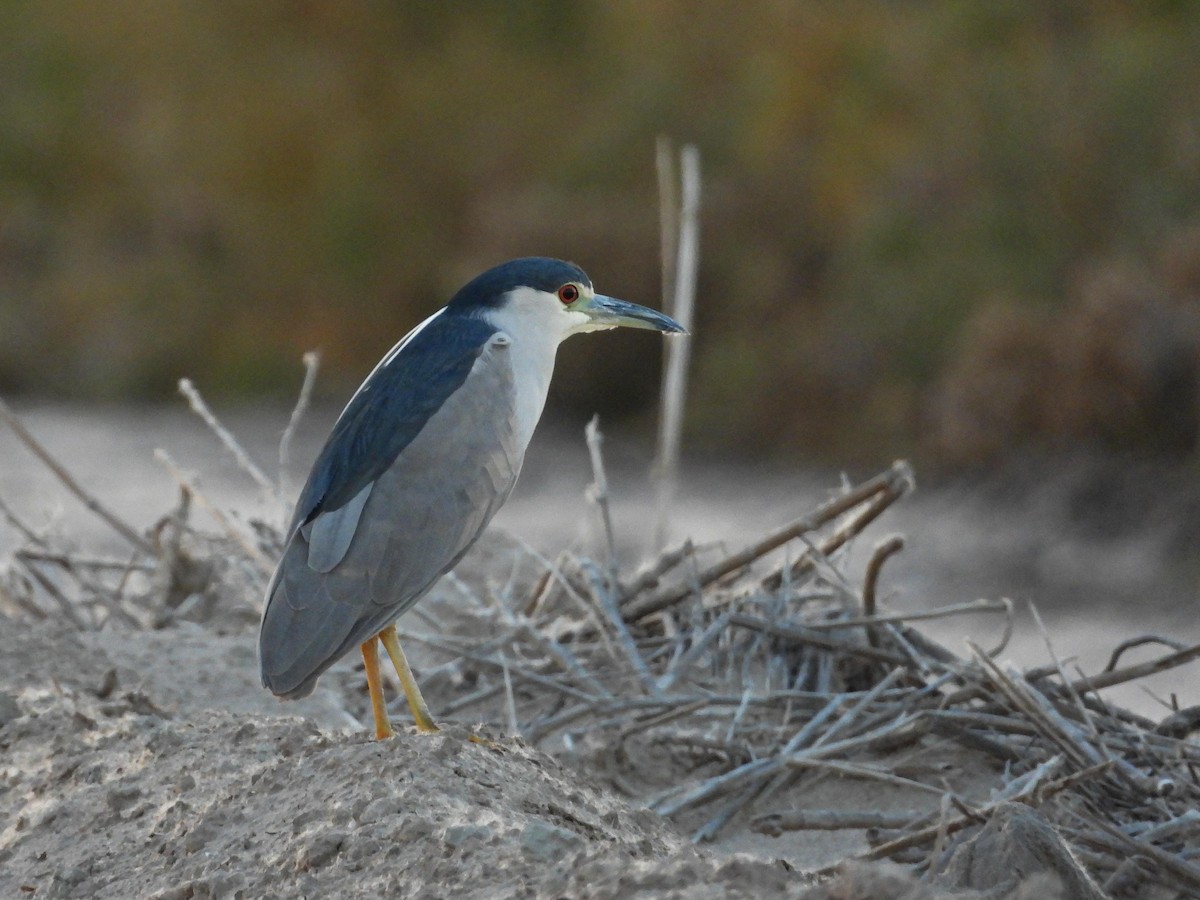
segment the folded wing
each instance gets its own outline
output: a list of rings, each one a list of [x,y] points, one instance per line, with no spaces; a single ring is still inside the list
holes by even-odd
[[[436,373],[422,363],[423,337],[436,342],[433,319],[387,365],[392,383],[381,382],[379,368],[343,413],[300,498],[284,554],[270,585],[260,633],[259,650],[263,684],[279,696],[296,697],[310,693],[319,675],[345,653],[386,626],[422,597],[462,557],[509,495],[520,471],[524,449],[512,426],[514,405],[513,376],[508,340],[485,324],[465,338],[459,322],[454,330],[459,345],[453,361],[434,351],[426,355],[442,360]],[[395,392],[413,388],[414,380],[422,381],[426,408],[413,412]],[[431,380],[438,376],[449,384],[435,410],[428,410]]]

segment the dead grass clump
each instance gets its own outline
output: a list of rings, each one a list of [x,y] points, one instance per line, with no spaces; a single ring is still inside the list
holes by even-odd
[[[914,486],[908,464],[898,463],[866,482],[844,486],[811,512],[735,552],[685,542],[663,552],[636,572],[624,573],[610,550],[603,562],[573,551],[548,561],[529,548],[514,549],[488,591],[463,582],[401,621],[407,641],[422,644],[434,660],[421,677],[438,717],[496,724],[526,741],[587,765],[656,812],[686,826],[698,843],[735,826],[773,835],[799,830],[866,829],[869,846],[857,859],[894,861],[929,885],[1025,896],[1030,884],[1057,884],[1063,897],[1200,895],[1200,747],[1187,739],[1189,710],[1159,724],[1106,704],[1100,690],[1200,658],[1200,646],[1176,647],[1149,663],[1120,667],[1120,647],[1106,672],[1071,676],[1049,648],[1053,664],[1022,672],[998,662],[1012,621],[1009,601],[977,601],[905,616],[884,611],[875,596],[885,562],[903,547],[897,536],[879,540],[859,584],[846,574],[846,547]],[[190,512],[204,495],[182,475],[180,503],[146,537],[128,528],[130,552],[126,559],[100,559],[54,545],[3,509],[27,540],[8,562],[0,607],[7,616],[34,619],[58,616],[75,627],[162,628],[183,617],[234,630],[251,630],[279,532],[266,523],[244,528],[230,515],[211,509],[223,531],[202,533]],[[780,806],[790,787],[832,775],[935,799],[932,810],[820,809],[802,801]],[[993,763],[998,775],[987,797],[958,794],[935,775],[895,764],[897,751],[919,751],[946,741]],[[933,641],[911,623],[922,618],[981,613],[1001,615],[1006,627],[996,647],[962,656]],[[595,430],[590,435],[598,488],[591,492],[606,523],[603,458]]]

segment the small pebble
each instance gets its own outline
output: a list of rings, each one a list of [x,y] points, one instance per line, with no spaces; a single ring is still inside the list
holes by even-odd
[[[521,832],[520,842],[523,853],[529,858],[542,862],[555,862],[583,845],[582,838],[574,832],[554,825],[541,819],[532,819]]]
[[[15,719],[20,717],[22,713],[15,697],[5,692],[0,692],[0,728]]]
[[[120,812],[132,805],[141,795],[141,791],[136,785],[118,785],[109,789],[106,799],[109,808],[116,812]]]
[[[492,836],[492,829],[486,825],[468,824],[448,826],[444,836],[444,843],[453,849],[457,849],[471,842],[484,843]]]
[[[360,811],[356,817],[358,821],[364,824],[371,824],[386,818],[390,818],[402,814],[406,808],[406,804],[398,797],[381,797],[371,801]]]
[[[348,834],[338,829],[330,829],[312,837],[300,851],[297,862],[297,867],[305,871],[322,867],[333,859],[344,849],[348,842]]]
[[[70,866],[60,869],[54,873],[54,879],[70,885],[76,885],[83,882],[88,877],[86,872],[79,868]]]

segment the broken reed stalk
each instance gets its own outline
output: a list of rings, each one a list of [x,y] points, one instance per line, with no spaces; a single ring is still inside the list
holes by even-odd
[[[301,387],[287,424],[280,440],[278,449],[279,469],[278,494],[285,501],[291,494],[288,478],[291,446],[298,427],[309,407],[312,393],[319,368],[320,354],[316,351],[310,351],[303,354],[302,361],[305,372]]]
[[[690,332],[692,328],[699,260],[699,214],[701,190],[700,156],[697,146],[685,145],[681,152],[681,198],[678,243],[672,247],[676,271],[670,283],[674,289],[666,311],[676,319],[688,333],[673,336],[665,342],[664,372],[661,395],[657,458],[655,464],[656,488],[655,546],[660,549],[666,546],[671,508],[677,492],[680,449],[691,346]],[[667,243],[664,237],[663,270],[667,269]],[[660,156],[664,147],[660,141],[659,150]],[[664,278],[664,294],[668,282]],[[663,228],[668,227],[664,217]],[[660,173],[664,170],[660,160]]]
[[[192,410],[206,424],[219,440],[232,454],[238,466],[270,497],[278,497],[278,488],[262,471],[232,434],[215,416],[191,381],[183,377],[178,384],[178,390],[187,400]]]
[[[953,604],[920,612],[911,612],[888,614],[880,614],[841,618],[831,621],[805,623],[805,628],[814,631],[842,629],[850,627],[879,625],[900,622],[923,621],[975,613],[1007,613],[1011,607],[1007,602],[982,599],[957,604]]]
[[[594,415],[589,421],[585,429],[585,438],[593,474],[593,482],[587,493],[588,498],[599,511],[605,543],[607,562],[607,573],[610,591],[619,591],[617,551],[610,508],[607,476],[604,465],[602,449],[603,437],[599,429],[599,415]]]
[[[863,616],[872,618],[876,612],[876,597],[879,577],[884,563],[892,556],[901,551],[904,546],[904,538],[900,535],[891,535],[878,543],[874,549],[868,563],[865,574],[862,594],[863,598]]]
[[[679,209],[677,197],[678,187],[675,176],[674,153],[670,139],[663,134],[656,139],[656,171],[659,202],[660,246],[662,309],[669,313],[674,297]]]
[[[1126,651],[1135,647],[1151,644],[1159,644],[1176,651],[1183,651],[1188,646],[1184,642],[1153,634],[1145,634],[1132,637],[1121,642],[1114,648],[1107,663],[1102,671],[1107,672],[1115,670],[1121,657]]]
[[[1037,808],[1059,826],[1064,811],[1092,808],[1130,817],[1122,827],[1131,840],[1155,841],[1156,853],[1200,852],[1199,841],[1178,843],[1188,813],[1200,800],[1200,782],[1189,767],[1200,764],[1200,752],[1085,693],[1088,688],[1144,675],[1200,656],[1200,647],[1186,647],[1150,663],[1072,681],[1059,663],[1036,678],[1008,671],[977,647],[964,659],[918,632],[909,622],[952,615],[1001,612],[1006,640],[1012,625],[1012,602],[1005,599],[962,603],[914,614],[857,614],[858,606],[834,606],[828,601],[855,589],[822,552],[851,539],[907,488],[906,467],[898,466],[743,550],[701,567],[695,549],[673,548],[648,565],[625,588],[620,620],[598,566],[586,560],[559,559],[556,568],[582,573],[563,578],[591,599],[584,605],[604,623],[592,629],[565,623],[549,608],[539,607],[540,622],[570,644],[572,659],[610,692],[603,700],[579,675],[556,664],[547,648],[510,632],[527,664],[536,663],[542,678],[585,693],[550,712],[526,706],[533,716],[522,729],[535,745],[559,734],[568,753],[578,752],[579,738],[609,739],[610,752],[627,766],[658,757],[645,749],[695,754],[722,767],[710,777],[672,784],[647,799],[663,815],[707,817],[689,826],[694,841],[709,840],[747,814],[757,830],[843,825],[899,831],[866,854],[935,869],[1012,800]],[[807,809],[758,812],[760,805],[785,803],[790,786],[807,773],[866,779],[939,798],[941,806],[885,821],[812,814]],[[982,800],[955,796],[934,772],[932,782],[899,769],[890,753],[934,739],[947,740],[1005,763],[1000,785]],[[808,544],[808,564],[778,569],[784,591],[769,594],[753,565],[792,536]],[[878,570],[900,543],[882,541],[867,567],[877,592]],[[1100,845],[1088,850],[1092,874],[1116,865]],[[870,685],[866,690],[838,692],[831,687],[839,676]],[[769,673],[786,667],[788,689],[815,683],[819,690],[779,689]],[[669,605],[673,612],[647,630],[640,621]],[[683,566],[692,568],[669,587],[660,586],[661,577]],[[832,523],[835,530],[822,541],[809,534]],[[492,681],[478,695],[504,696]],[[1079,847],[1071,831],[1059,835]]]
[[[233,539],[263,574],[270,576],[274,569],[274,565],[242,531],[233,525],[232,521],[214,504],[209,501],[199,489],[194,479],[190,478],[181,471],[166,451],[160,448],[155,450],[154,457],[175,480],[180,487],[214,518],[229,537]]]
[[[787,831],[816,830],[903,829],[924,815],[914,811],[888,813],[876,810],[805,809],[771,814],[755,818],[752,826],[754,831],[776,837]]]
[[[43,447],[4,401],[0,398],[0,416],[26,447],[51,471],[64,487],[90,511],[108,525],[139,551],[152,556],[154,550],[145,539],[106,506],[84,489],[59,461]]]
[[[745,568],[753,562],[801,535],[814,531],[863,503],[876,498],[883,498],[888,506],[911,489],[913,482],[911,467],[905,462],[896,462],[884,473],[828,501],[813,512],[775,531],[738,553],[733,554],[698,573],[694,581],[701,589],[732,573]],[[682,601],[693,592],[692,584],[685,584],[668,588],[658,593],[640,597],[627,597],[622,604],[622,613],[627,622],[636,622]],[[762,587],[770,589],[770,579],[765,579]],[[779,578],[775,588],[783,581]]]
[[[854,858],[866,861],[885,859],[911,847],[916,847],[933,841],[941,834],[953,834],[973,824],[978,824],[1002,805],[1015,801],[1020,802],[1033,801],[1028,805],[1035,805],[1078,784],[1099,776],[1108,771],[1114,764],[1110,761],[1106,761],[1059,779],[1044,786],[1036,785],[1016,796],[993,801],[951,820],[939,823],[877,846]],[[832,867],[817,874],[834,871]]]
[[[42,535],[36,532],[18,516],[14,510],[0,496],[0,513],[9,524],[22,535],[29,544],[39,547],[47,547],[46,542]]]
[[[1200,658],[1200,642],[1159,658],[1120,669],[1108,671],[1092,676],[1084,676],[1069,683],[1073,691],[1081,693],[1093,692],[1174,668]]]
[[[904,495],[914,489],[915,483],[911,469],[906,463],[896,463],[883,480],[878,490],[864,500],[863,508],[857,511],[827,539],[820,544],[821,555],[828,558],[840,549],[852,538],[861,532],[889,507]],[[794,582],[801,578],[817,561],[812,553],[802,555],[787,568],[778,570],[762,580],[761,587],[768,591],[775,591],[786,582]]]

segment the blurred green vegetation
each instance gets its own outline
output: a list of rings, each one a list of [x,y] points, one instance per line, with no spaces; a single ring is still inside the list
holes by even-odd
[[[806,455],[834,461],[887,458],[915,449],[967,465],[1026,442],[1089,441],[1188,452],[1196,444],[1195,409],[1160,435],[1142,403],[1192,403],[1200,356],[1194,314],[1200,286],[1177,273],[1200,255],[1200,3],[983,0],[944,3],[649,0],[342,4],[333,0],[34,2],[3,0],[0,16],[0,390],[38,395],[130,399],[166,397],[185,373],[211,395],[291,396],[305,349],[323,350],[327,396],[344,395],[388,346],[479,269],[515,255],[551,254],[579,261],[603,291],[657,306],[659,262],[653,143],[659,134],[700,145],[705,177],[701,275],[691,422],[693,446]],[[1053,336],[1076,321],[1064,310],[1090,308],[1089,289],[1117,264],[1137,273],[1113,354],[1157,353],[1136,325],[1167,307],[1174,393],[1135,381],[1088,392],[1088,366],[1045,362],[1068,352]],[[653,336],[612,336],[565,346],[554,402],[646,416],[659,372]],[[1073,402],[1104,407],[1097,415],[1064,415],[1052,401],[1036,415],[978,415],[1031,402],[1006,395],[1015,382],[1057,396],[1046,375],[1073,379]],[[991,439],[963,453],[961,416]],[[972,376],[999,361],[1015,378]]]

